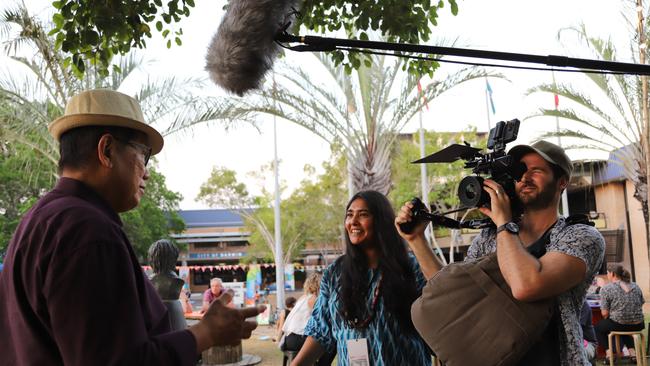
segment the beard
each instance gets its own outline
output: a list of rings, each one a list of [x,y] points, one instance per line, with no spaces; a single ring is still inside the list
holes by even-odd
[[[517,197],[519,202],[524,210],[535,209],[543,209],[548,207],[554,204],[553,200],[556,193],[556,180],[554,179],[544,185],[540,191],[534,191],[527,194],[523,194],[520,192],[517,193]],[[538,188],[532,184],[526,184],[522,189],[528,186],[534,187],[536,189]]]

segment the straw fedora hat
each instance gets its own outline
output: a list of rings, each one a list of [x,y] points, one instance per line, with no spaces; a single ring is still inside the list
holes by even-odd
[[[72,97],[68,102],[63,116],[50,123],[48,127],[51,135],[59,142],[63,133],[75,128],[86,126],[108,126],[129,128],[143,132],[147,135],[149,144],[152,149],[152,155],[159,153],[162,149],[164,142],[162,135],[155,129],[144,122],[144,118],[138,101],[127,95],[116,91],[105,89],[97,89],[82,92]]]

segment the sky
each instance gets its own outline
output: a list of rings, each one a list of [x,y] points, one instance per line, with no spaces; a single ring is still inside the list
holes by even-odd
[[[621,14],[622,9],[632,15],[630,2],[608,0],[536,1],[499,0],[495,1],[460,0],[458,16],[451,16],[448,6],[440,11],[441,16],[433,32],[433,38],[458,39],[458,44],[468,48],[545,55],[550,54],[591,58],[584,48],[567,40],[563,46],[557,38],[560,29],[585,23],[589,32],[597,36],[610,37],[625,50],[629,40],[629,27]],[[164,150],[157,156],[159,170],[166,176],[168,188],[183,195],[180,209],[198,209],[207,208],[204,204],[194,201],[200,186],[209,176],[213,166],[222,166],[237,171],[239,179],[247,183],[252,192],[260,192],[258,182],[247,177],[247,172],[255,171],[274,159],[273,120],[267,116],[259,119],[259,131],[252,127],[243,126],[227,132],[216,123],[197,127],[187,132],[166,138]],[[485,95],[485,82],[481,80],[470,82],[429,103],[429,110],[422,113],[424,129],[439,131],[456,131],[475,125],[479,131],[488,131],[488,117],[492,127],[496,121],[525,117],[541,106],[553,107],[553,97],[524,97],[524,91],[534,85],[552,80],[551,72],[501,70],[509,80],[491,80],[496,115],[488,113]],[[147,42],[148,48],[139,54],[151,61],[141,74],[124,87],[126,93],[137,90],[137,83],[147,77],[154,78],[158,75],[208,78],[204,69],[206,49],[221,20],[223,1],[198,0],[190,16],[181,23],[183,30],[183,46],[167,49],[157,36]],[[288,187],[285,196],[304,178],[303,168],[306,163],[318,167],[330,154],[328,143],[306,130],[283,120],[278,120],[277,125],[280,178]],[[518,143],[528,143],[542,132],[555,128],[555,119],[535,119],[521,124]],[[289,52],[287,61],[310,69],[314,56]],[[31,0],[28,5],[36,14],[47,17],[49,1]],[[223,96],[225,92],[209,81],[201,92],[206,95]],[[583,76],[555,73],[558,82],[579,82]],[[414,132],[418,127],[417,118],[405,127],[404,132]],[[455,67],[443,64],[439,73],[443,75]],[[579,152],[569,154],[573,158],[585,158]],[[318,78],[319,70],[313,69],[314,77]],[[623,55],[618,56],[623,61],[631,61]],[[607,155],[590,156],[586,157],[603,158]]]

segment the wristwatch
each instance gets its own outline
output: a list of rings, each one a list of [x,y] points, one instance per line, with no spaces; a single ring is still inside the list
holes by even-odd
[[[501,232],[505,230],[513,234],[518,235],[519,231],[519,226],[515,223],[511,221],[502,225],[497,228],[496,233],[497,235]]]

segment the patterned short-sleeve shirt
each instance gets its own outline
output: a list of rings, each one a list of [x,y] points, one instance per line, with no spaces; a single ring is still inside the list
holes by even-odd
[[[559,218],[550,235],[550,242],[546,246],[546,252],[558,252],[578,258],[585,262],[586,266],[585,278],[582,282],[565,292],[558,295],[557,300],[561,321],[558,331],[562,366],[591,365],[583,352],[582,337],[579,320],[579,314],[585,298],[587,289],[601,266],[604,255],[604,239],[597,229],[591,226],[579,224],[567,225],[564,218]],[[496,251],[496,237],[494,228],[482,230],[480,234],[474,239],[468,251],[467,260],[473,260]]]
[[[304,334],[312,337],[322,346],[329,351],[337,350],[338,356],[338,366],[348,366],[347,340],[366,338],[368,347],[368,353],[371,366],[390,366],[394,365],[431,366],[431,354],[426,344],[415,331],[411,334],[405,334],[401,331],[396,319],[386,312],[382,299],[378,301],[375,315],[366,328],[362,329],[349,328],[339,312],[339,306],[338,293],[340,289],[340,277],[335,262],[325,270],[321,281],[319,295],[305,330]],[[426,282],[416,260],[411,255],[410,260],[411,268],[416,276],[418,294]],[[373,293],[378,282],[379,275],[378,270],[368,270],[371,281],[367,302],[369,307],[372,301]]]
[[[631,290],[627,293],[621,286],[620,282],[613,282],[602,287],[600,292],[601,300],[601,309],[609,311],[609,318],[614,321],[621,324],[636,324],[644,322],[644,317],[642,309],[644,302],[644,298],[641,289],[634,283],[627,283]]]

